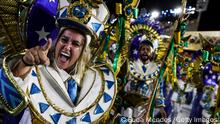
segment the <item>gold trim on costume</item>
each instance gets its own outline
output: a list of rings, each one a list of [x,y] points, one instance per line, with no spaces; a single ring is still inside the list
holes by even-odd
[[[85,96],[80,99],[82,100],[77,101],[77,104],[81,104],[80,103],[87,95],[91,89],[94,84],[96,75],[96,72],[95,74],[92,85],[91,86],[87,93],[84,95]],[[94,72],[95,72],[92,68],[91,70]],[[82,80],[83,79],[79,80],[82,81]],[[80,94],[79,92],[79,94],[78,97]]]
[[[159,48],[160,47],[164,45],[164,42],[163,44],[162,39],[157,31],[151,27],[147,25],[143,24],[134,24],[136,25],[132,25],[127,31],[126,29],[126,35],[125,39],[127,45],[128,43],[127,47],[129,47],[130,42],[131,44],[132,38],[134,38],[137,34],[139,31],[139,34],[145,35],[147,39],[151,41],[153,45],[155,40],[158,40],[159,46],[158,44],[158,48],[155,49],[155,53],[158,55],[156,59],[156,61],[160,61],[162,59],[164,52],[164,50]],[[142,31],[147,31],[145,32]]]
[[[68,13],[68,18],[69,16],[72,20],[72,17],[74,19],[75,18],[80,19],[77,21],[80,21],[83,25],[83,23],[88,22],[89,18],[91,17],[92,11],[91,7],[87,4],[84,2],[77,1],[75,2],[72,4],[71,3],[69,7],[68,5],[68,11],[67,9]],[[85,7],[88,13],[83,16],[85,17],[81,18],[77,18],[74,14],[73,16],[72,10],[73,12],[73,7],[80,6],[78,5]]]
[[[29,105],[30,111],[31,109],[32,116],[34,119],[39,120],[39,122],[46,124],[50,124],[50,122],[46,120],[46,119],[41,116],[42,115],[38,113],[35,109],[34,105],[31,103]],[[33,120],[32,121],[33,123]],[[37,121],[36,120],[36,122],[37,122]]]
[[[43,95],[50,106],[57,111],[62,114],[70,117],[75,117],[87,112],[90,108],[92,108],[95,104],[99,103],[98,102],[101,98],[104,92],[104,83],[105,83],[103,79],[102,81],[101,90],[97,98],[94,103],[91,104],[91,105],[84,109],[78,112],[74,112],[70,113],[72,112],[67,112],[63,109],[59,107],[50,100],[45,92],[45,90],[42,84],[40,73],[39,67],[36,66],[36,70],[37,76],[41,90],[42,90]]]
[[[115,88],[114,89],[114,93],[110,106],[108,108],[103,114],[100,118],[93,122],[95,123],[99,123],[99,121],[101,121],[107,114],[108,116],[107,112],[108,114],[110,110],[111,110],[115,100],[117,92],[117,81],[116,76],[115,76],[113,71],[111,67],[108,65],[105,66],[111,71],[111,72],[113,76],[115,83],[114,81],[115,85],[114,83]],[[97,70],[101,72],[100,69],[96,68]],[[103,78],[104,76],[104,74],[102,73]]]
[[[102,83],[101,87],[101,91],[100,91],[98,96],[94,103],[92,104],[88,107],[81,111],[73,113],[66,112],[60,108],[50,101],[45,93],[44,87],[42,85],[41,79],[39,71],[39,67],[36,67],[37,76],[40,86],[41,89],[44,96],[46,100],[54,109],[62,114],[66,115],[67,116],[74,117],[79,116],[87,112],[99,102],[101,97],[102,97],[105,90],[104,90],[106,85],[105,78],[105,77],[102,71],[98,68],[96,68],[101,77]],[[93,123],[98,123],[105,117],[109,115],[109,111],[110,111],[113,105],[114,101],[116,97],[117,89],[117,85],[116,78],[112,70],[107,66],[109,70],[110,70],[113,77],[114,82],[115,80],[114,89],[114,94],[112,99],[111,102],[110,106],[105,111],[102,116],[92,122]],[[48,123],[48,121],[43,118],[36,109],[31,102],[30,107],[33,112],[33,113],[37,118],[39,120],[44,123]]]
[[[214,61],[214,60],[213,56],[216,55],[220,55],[220,52],[214,52],[212,55],[212,59],[210,60],[212,64],[213,63],[215,65],[220,66],[220,63]]]
[[[21,56],[25,54],[23,53],[17,53],[19,54],[11,55],[7,55],[3,60],[3,69],[4,71],[6,76],[7,76],[9,80],[13,85],[21,96],[23,98],[21,103],[15,108],[14,109],[9,106],[11,105],[7,105],[9,104],[2,98],[4,97],[0,95],[0,98],[1,100],[5,106],[6,112],[7,110],[10,114],[15,115],[22,111],[27,105],[28,105],[29,101],[27,96],[20,87],[15,80],[14,81],[13,75],[10,71],[10,70],[7,64],[8,60],[9,58],[9,60],[15,57]]]
[[[129,37],[126,37],[126,41],[130,42],[130,41],[134,36],[135,34],[136,36],[136,32],[143,30],[147,31],[147,33],[142,35],[146,35],[148,39],[152,42],[157,39],[159,42],[162,42],[162,39],[157,32],[157,31],[150,27],[146,25],[140,24],[135,24],[137,25],[132,25],[130,29],[126,30],[127,36]]]
[[[50,75],[51,78],[53,78],[54,81],[55,81],[55,83],[57,83],[57,84],[60,87],[62,94],[64,94],[65,95],[66,93],[63,90],[58,83],[54,77],[54,76],[51,75],[51,74],[45,66],[44,67],[46,71]],[[93,82],[91,86],[93,86],[95,80],[95,77],[96,77],[96,72],[94,78],[93,78]],[[91,69],[93,72],[95,72],[93,69]],[[83,100],[84,97],[80,101]],[[81,103],[77,101],[77,103]],[[91,88],[88,91],[89,92]],[[69,96],[66,96],[66,97],[69,97]],[[72,77],[72,75],[70,75]],[[65,83],[66,81],[64,81]],[[65,85],[66,86],[66,84]],[[68,79],[67,79],[68,80]],[[80,81],[81,81],[81,80]],[[81,84],[80,84],[81,85]],[[80,87],[81,87],[81,86]],[[79,95],[78,96],[79,96]]]
[[[135,78],[134,79],[141,81],[149,81],[154,79],[158,77],[157,76],[159,75],[159,68],[158,68],[152,73],[147,75],[142,73],[137,72],[135,68],[134,67],[134,63],[130,61],[130,63],[129,67],[131,76]],[[142,69],[139,64],[138,67],[140,69]],[[151,75],[153,75],[150,79],[149,76]],[[133,71],[131,71],[131,68],[133,68]],[[145,77],[146,77],[146,79],[142,79]],[[139,75],[136,75],[137,74]]]

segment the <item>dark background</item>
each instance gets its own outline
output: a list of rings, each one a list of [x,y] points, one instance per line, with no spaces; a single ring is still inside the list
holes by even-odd
[[[208,4],[207,5],[205,8],[207,9],[199,12],[197,10],[196,13],[192,15],[190,19],[200,20],[198,22],[198,28],[195,30],[204,31],[208,31],[219,30],[220,32],[220,4],[217,3],[219,3],[218,0],[206,0]],[[141,0],[138,7],[139,9],[144,8],[145,8],[150,11],[153,10],[160,10],[160,11],[168,9],[173,9],[176,7],[181,5],[181,0]],[[115,4],[116,2],[120,2],[123,0],[105,0],[107,5],[108,6],[111,13],[114,13],[115,11]],[[202,0],[187,0],[187,6],[197,7],[198,9],[197,2],[200,1],[204,1]]]
[[[209,5],[208,3],[207,11],[204,11],[201,16],[199,27],[198,31],[199,30],[219,30],[220,32],[220,5],[218,1],[220,0],[209,0]]]

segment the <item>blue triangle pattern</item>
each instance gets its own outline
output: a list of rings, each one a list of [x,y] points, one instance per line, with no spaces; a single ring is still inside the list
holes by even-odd
[[[101,24],[99,23],[92,23],[92,27],[95,32],[97,32],[101,26]]]
[[[67,15],[67,8],[65,8],[65,9],[62,13],[60,17],[66,17]]]
[[[9,81],[8,77],[6,77],[5,73],[2,68],[1,70],[0,68],[0,93],[5,100],[7,101],[10,106],[14,109],[22,102],[22,98],[18,91],[17,90],[11,82]]]
[[[111,88],[114,84],[114,82],[112,81],[106,80],[108,89],[112,89]]]
[[[41,103],[41,101],[39,104],[40,112],[43,113],[49,108],[49,105],[45,103]]]
[[[51,118],[55,124],[57,124],[61,116],[61,114],[59,113],[55,113],[57,114],[50,115]]]
[[[87,112],[81,119],[81,121],[88,122],[90,123],[91,122],[91,118],[89,112]]]
[[[144,72],[145,73],[147,69],[146,68],[143,64],[142,69]]]
[[[109,69],[105,68],[104,69],[100,69],[107,75],[109,75]]]
[[[66,122],[68,124],[76,124],[76,118],[72,118],[72,119]]]
[[[104,93],[103,97],[104,95],[104,101],[105,103],[109,102],[112,98],[110,95],[105,92]]]
[[[33,69],[32,71],[32,76],[36,77],[37,75],[35,71]]]
[[[94,115],[95,114],[103,113],[104,111],[98,103],[94,111]]]
[[[30,93],[31,95],[41,92],[41,90],[33,83],[31,87]]]
[[[15,96],[11,94],[9,94],[10,102],[9,101],[10,105],[12,105],[13,108],[17,107],[22,101],[20,98],[18,98]]]

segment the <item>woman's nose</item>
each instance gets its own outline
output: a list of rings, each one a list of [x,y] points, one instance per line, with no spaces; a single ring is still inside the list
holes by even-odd
[[[69,42],[65,44],[64,47],[65,49],[70,50],[71,48],[71,42],[70,44]]]

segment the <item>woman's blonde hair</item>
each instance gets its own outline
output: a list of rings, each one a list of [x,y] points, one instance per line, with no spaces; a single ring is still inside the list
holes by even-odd
[[[82,79],[84,73],[90,60],[91,56],[91,51],[89,46],[85,44],[83,49],[81,53],[81,55],[77,62],[76,63],[74,68],[75,70],[75,74],[77,74],[77,77],[80,79]]]

